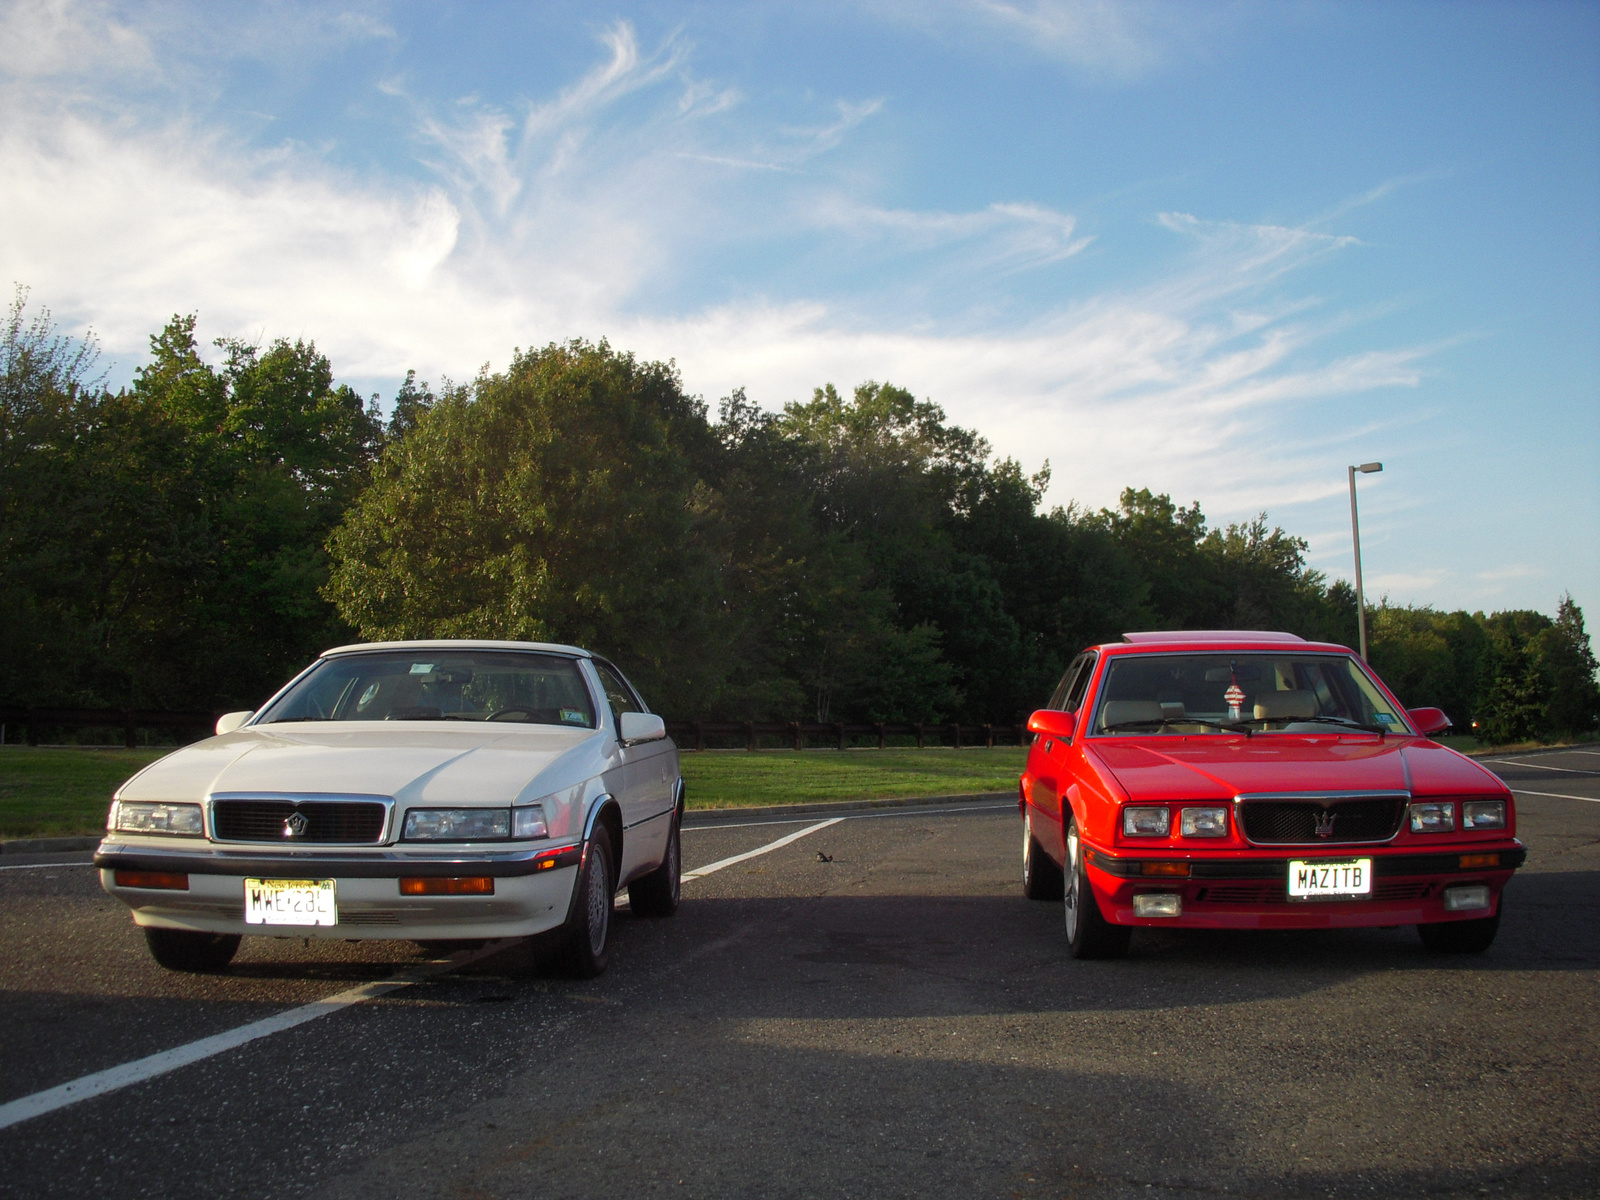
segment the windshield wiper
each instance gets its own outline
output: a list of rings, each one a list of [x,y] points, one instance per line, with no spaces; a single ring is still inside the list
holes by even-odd
[[[1346,718],[1330,715],[1319,715],[1289,719],[1291,723],[1325,723],[1372,733],[1384,736],[1390,731],[1387,726],[1375,723],[1371,724],[1359,722]]]
[[[1126,729],[1152,727],[1163,727],[1182,724],[1196,724],[1230,732],[1243,733],[1247,736],[1252,736],[1253,732],[1248,725],[1221,723],[1201,718],[1185,716],[1180,718],[1145,719],[1124,721],[1102,726],[1101,732],[1114,732]]]
[[[268,724],[290,722],[302,722],[329,721],[337,719],[330,717],[298,716],[293,716],[289,717],[280,717],[263,723]]]

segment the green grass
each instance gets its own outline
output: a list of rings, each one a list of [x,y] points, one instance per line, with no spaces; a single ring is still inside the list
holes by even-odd
[[[1026,756],[1026,748],[1007,747],[991,749],[831,750],[685,753],[680,760],[690,808],[747,806],[1015,791]]]
[[[138,770],[168,752],[172,748],[144,750],[47,748],[0,746],[0,841],[16,838],[95,834],[103,829],[111,794],[117,786]]]
[[[691,807],[704,808],[1013,791],[1026,756],[1023,748],[970,749],[731,752],[684,753],[681,761]],[[18,838],[96,834],[103,828],[110,795],[118,784],[167,751],[12,747],[0,747],[0,841]]]

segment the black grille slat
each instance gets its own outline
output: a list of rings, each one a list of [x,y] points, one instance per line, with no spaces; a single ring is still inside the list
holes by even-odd
[[[1242,823],[1247,839],[1258,844],[1289,844],[1330,845],[1343,843],[1384,841],[1397,833],[1407,804],[1400,796],[1325,802],[1306,800],[1269,800],[1245,802],[1242,806]],[[1318,837],[1318,821],[1330,815],[1334,818],[1331,836]]]
[[[372,844],[381,840],[385,819],[385,804],[372,801],[304,801],[231,799],[214,801],[212,806],[215,834],[218,840],[242,842]],[[285,821],[298,811],[307,821],[304,833],[296,837],[286,836]]]

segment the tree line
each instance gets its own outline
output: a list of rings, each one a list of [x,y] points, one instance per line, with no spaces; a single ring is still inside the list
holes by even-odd
[[[1113,510],[1041,506],[1050,470],[1030,475],[931,403],[889,383],[865,382],[846,396],[829,384],[773,413],[736,391],[712,415],[671,366],[580,340],[516,353],[507,369],[434,389],[409,373],[385,421],[376,403],[335,382],[330,361],[311,342],[218,340],[218,364],[201,355],[192,314],[168,322],[128,386],[111,390],[94,374],[95,346],[59,335],[45,311],[29,316],[18,291],[0,345],[0,703],[196,708],[252,707],[325,647],[352,640],[469,636],[578,643],[614,656],[669,719],[1013,722],[1038,705],[1083,646],[1149,628],[1273,628],[1352,645],[1357,630],[1353,589],[1307,567],[1305,542],[1260,518],[1219,528],[1166,495],[1129,487]],[[1595,665],[1578,607],[1564,598],[1554,619],[1527,610],[1486,615],[1383,606],[1371,615],[1373,663],[1408,704],[1438,704],[1463,724],[1471,716],[1506,738],[1589,731],[1600,717]]]

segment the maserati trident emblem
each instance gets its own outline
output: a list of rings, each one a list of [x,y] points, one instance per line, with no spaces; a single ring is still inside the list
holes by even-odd
[[[1316,816],[1315,833],[1320,838],[1330,838],[1334,831],[1334,825],[1336,814],[1329,810],[1325,810]]]
[[[309,820],[303,813],[296,811],[284,819],[284,837],[295,838],[303,837],[309,827]]]

